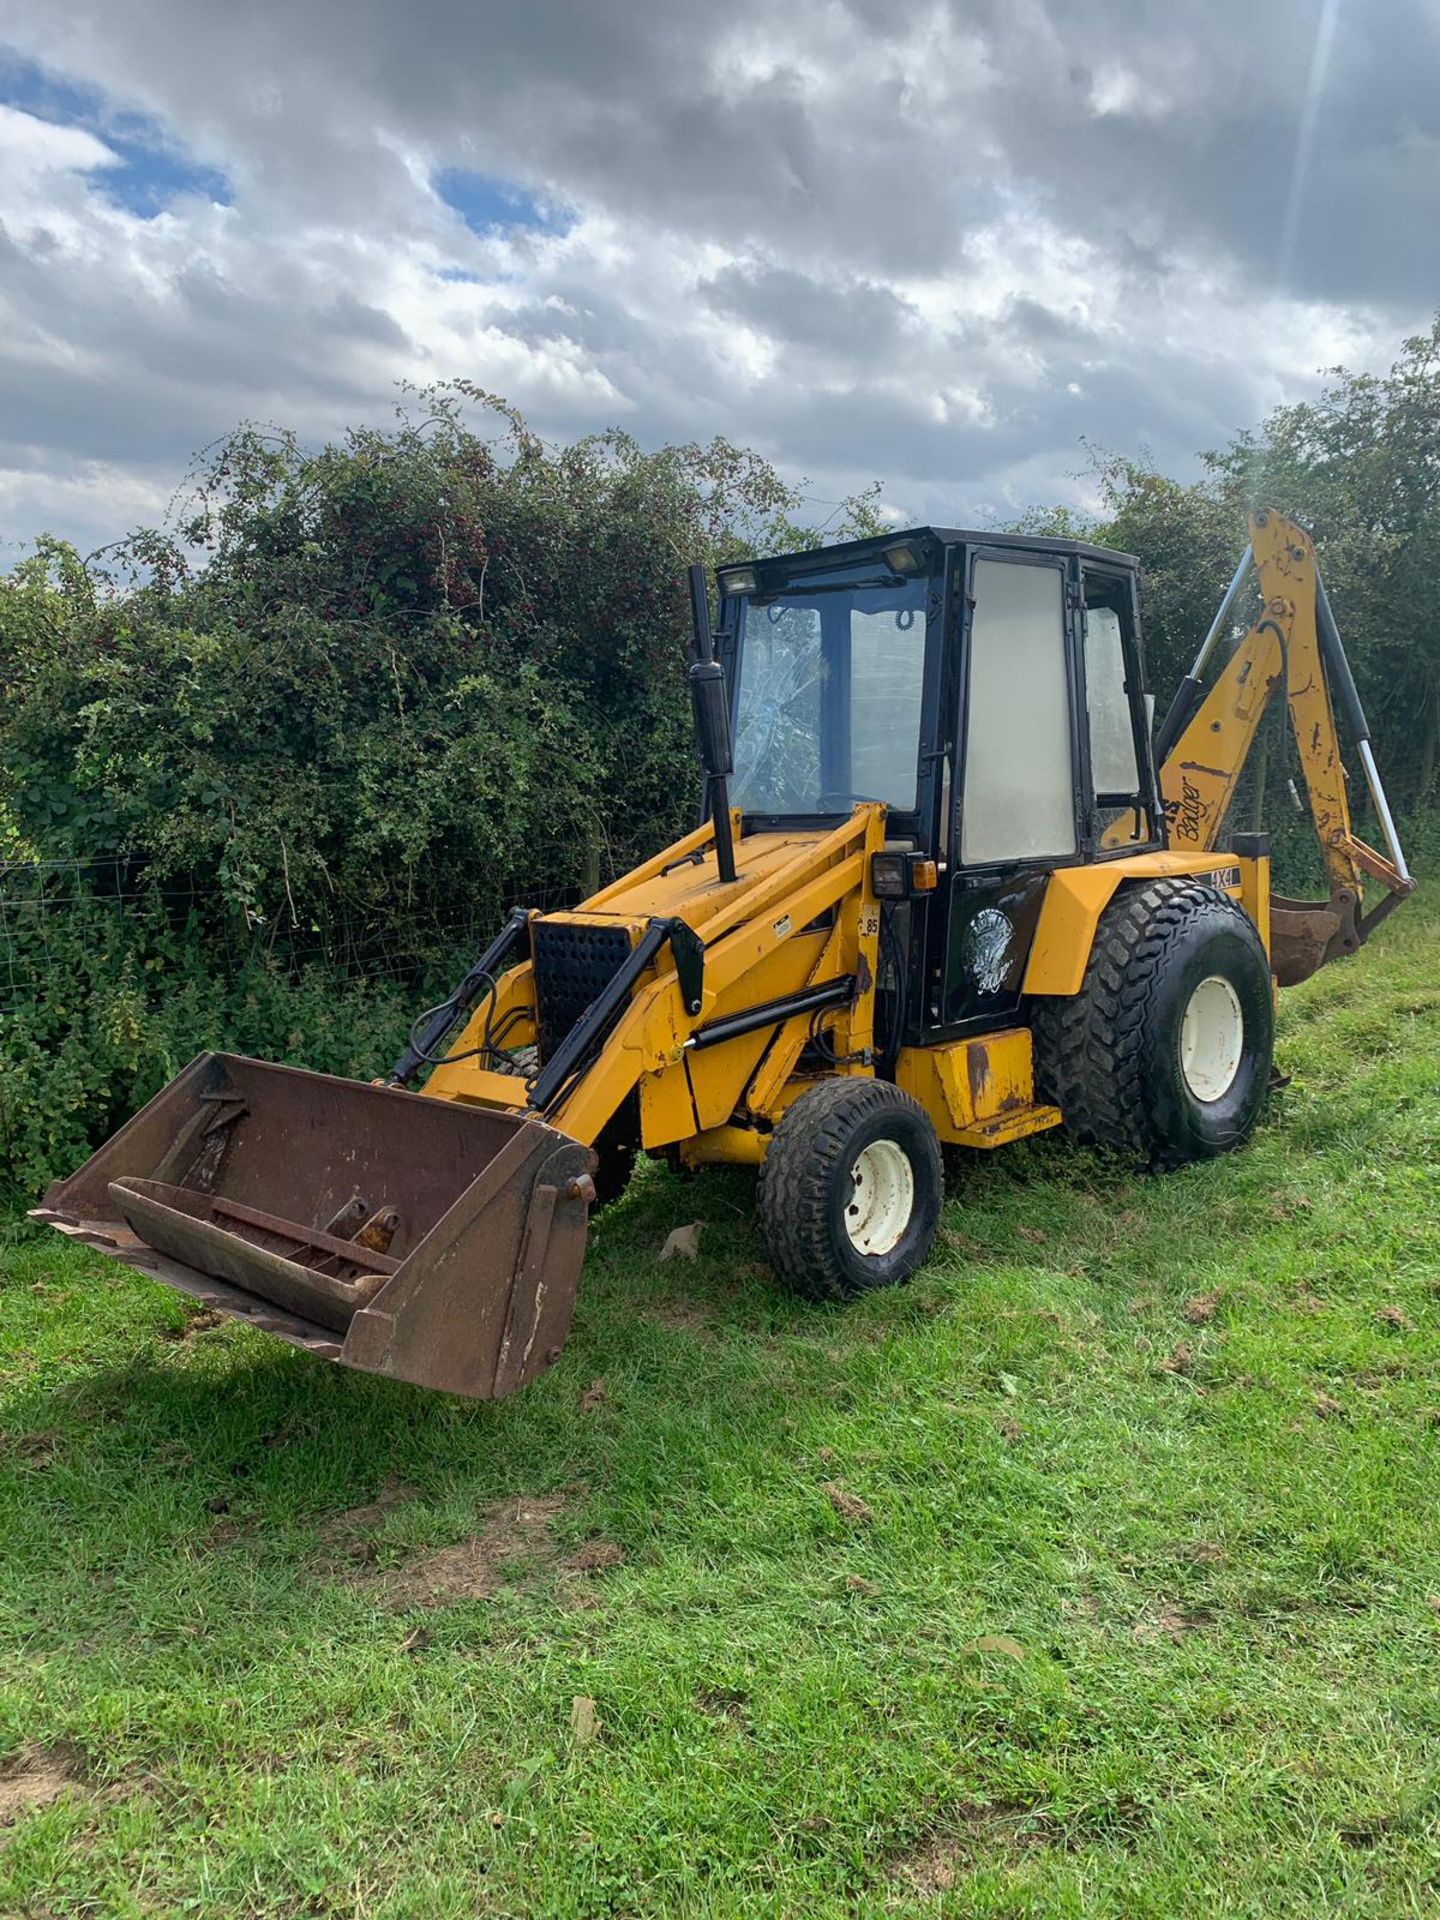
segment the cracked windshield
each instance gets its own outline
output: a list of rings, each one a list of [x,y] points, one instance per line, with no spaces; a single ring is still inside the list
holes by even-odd
[[[881,800],[900,811],[915,808],[925,640],[925,579],[890,585],[811,590],[747,602],[741,645],[735,747],[734,803],[753,813],[797,814],[847,811],[857,800]]]

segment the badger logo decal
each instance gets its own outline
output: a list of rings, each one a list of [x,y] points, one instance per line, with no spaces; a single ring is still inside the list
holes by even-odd
[[[1004,913],[994,907],[983,909],[975,915],[966,931],[963,950],[966,969],[973,977],[977,990],[983,994],[995,994],[1006,985],[1013,933],[1013,925]]]

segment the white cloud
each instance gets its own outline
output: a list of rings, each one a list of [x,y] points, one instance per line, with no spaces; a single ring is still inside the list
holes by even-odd
[[[1369,0],[1365,35],[1342,16],[1336,46],[1347,77],[1295,222],[1295,275],[1277,290],[1274,270],[1307,64],[1291,92],[1271,54],[1306,42],[1309,0],[1285,0],[1261,17],[1235,0],[1160,12],[1133,0],[935,5],[900,18],[884,0],[737,0],[720,14],[700,0],[535,0],[524,10],[489,0],[321,0],[301,10],[275,0],[199,13],[179,0],[116,0],[84,19],[33,0],[0,0],[0,39],[58,78],[22,111],[0,107],[0,533],[14,541],[48,524],[92,539],[161,510],[191,453],[243,417],[273,418],[315,437],[389,415],[397,383],[465,376],[512,399],[555,436],[621,423],[648,442],[720,432],[761,447],[827,499],[881,477],[894,512],[956,521],[1083,494],[1081,438],[1176,466],[1314,384],[1315,369],[1341,359],[1376,364],[1426,315],[1436,281],[1434,221],[1415,218],[1440,189],[1440,90],[1421,84],[1407,0]],[[150,218],[125,209],[113,192],[127,114],[146,114],[155,141],[228,179],[228,206],[197,179]],[[568,219],[474,234],[433,185],[443,168],[471,168]],[[63,113],[66,86],[94,88],[87,111]]]
[[[116,155],[100,140],[82,128],[56,125],[5,104],[0,104],[0,168],[9,188],[33,192],[53,175],[88,171],[115,163]]]

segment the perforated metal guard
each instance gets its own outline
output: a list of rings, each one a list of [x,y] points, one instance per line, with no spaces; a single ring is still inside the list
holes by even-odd
[[[540,1062],[549,1058],[628,957],[632,944],[626,927],[537,919],[531,926]]]

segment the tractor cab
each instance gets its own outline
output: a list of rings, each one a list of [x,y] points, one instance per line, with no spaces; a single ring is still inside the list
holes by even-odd
[[[886,804],[886,849],[901,856],[880,870],[903,896],[886,1000],[903,1009],[904,1042],[913,1046],[1013,1017],[1048,880],[1053,870],[1157,849],[1165,844],[1137,605],[1137,560],[1077,542],[922,528],[898,535],[721,570],[719,644],[731,692],[734,769],[728,797],[750,832],[823,824],[870,800]]]

